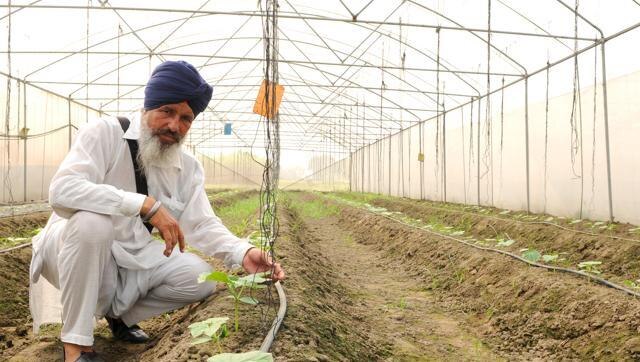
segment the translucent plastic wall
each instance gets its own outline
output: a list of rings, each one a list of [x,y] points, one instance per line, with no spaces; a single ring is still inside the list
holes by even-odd
[[[205,182],[208,187],[213,187],[217,188],[226,187],[259,188],[261,184],[263,168],[260,164],[256,162],[249,152],[220,153],[208,155],[196,152],[197,157],[203,166],[205,173]]]
[[[280,186],[284,189],[301,190],[336,191],[345,191],[349,190],[349,181],[350,159],[348,157],[327,165],[320,163],[310,166],[314,171],[311,175],[292,182],[281,182]]]
[[[566,61],[537,74],[493,94],[449,111],[441,117],[432,119],[358,150],[351,155],[351,190],[422,199],[491,206],[578,218],[609,220],[609,196],[603,90],[599,57],[591,50],[579,56],[580,71],[576,86],[594,83],[598,86],[578,87],[579,91],[547,97],[546,90],[574,84],[574,59]],[[607,80],[612,206],[614,220],[640,224],[640,153],[637,149],[640,136],[640,72]],[[630,46],[628,41],[616,39],[606,45],[617,47]],[[424,161],[417,160],[420,153],[424,154]]]
[[[0,202],[5,203],[25,202],[47,199],[49,182],[68,150],[78,126],[88,119],[99,118],[99,113],[76,103],[71,102],[67,99],[14,79],[10,81],[10,99],[8,124],[7,118],[7,77],[0,75],[0,97],[3,101],[0,105],[0,116],[6,127],[2,130],[0,138],[0,174],[3,184]]]

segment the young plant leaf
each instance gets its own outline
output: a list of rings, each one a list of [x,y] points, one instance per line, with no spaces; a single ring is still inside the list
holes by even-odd
[[[207,362],[273,362],[273,358],[271,354],[266,352],[256,351],[249,351],[251,352],[239,353],[224,353],[216,355],[207,359]]]
[[[269,274],[267,273],[259,273],[255,274],[252,274],[239,278],[234,282],[234,286],[239,287],[259,288],[261,284],[268,280],[263,277]]]
[[[534,249],[532,249],[524,252],[523,251],[522,257],[527,260],[532,262],[536,262],[540,260],[541,259],[541,255],[540,252]]]
[[[210,342],[212,339],[208,336],[203,335],[203,336],[196,337],[190,344],[193,345],[195,345]]]
[[[556,254],[546,254],[542,256],[542,260],[546,263],[549,263],[557,261],[558,257],[558,255]]]
[[[584,261],[586,262],[581,262],[577,265],[581,268],[591,267],[599,265],[603,264],[602,263],[601,261]]]
[[[225,325],[229,318],[227,317],[213,317],[215,318],[210,318],[204,321],[197,322],[192,324],[188,327],[190,330],[192,337],[208,336],[210,339],[217,334],[220,329]]]
[[[256,299],[252,297],[248,296],[245,296],[238,299],[242,302],[246,304],[255,305],[259,303],[260,302]]]
[[[506,247],[510,246],[516,242],[516,241],[512,239],[507,239],[509,240],[500,240],[496,245],[496,246],[501,247]]]
[[[198,282],[201,283],[207,281],[214,281],[223,283],[227,284],[230,283],[230,277],[226,273],[219,271],[212,271],[214,272],[206,273],[206,272],[201,274],[198,278]]]

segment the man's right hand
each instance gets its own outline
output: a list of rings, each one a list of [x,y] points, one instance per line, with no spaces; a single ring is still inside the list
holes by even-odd
[[[163,254],[168,258],[177,243],[181,252],[184,252],[185,246],[184,235],[177,221],[163,205],[159,209],[149,222],[158,229],[164,241],[166,246]],[[156,201],[151,197],[147,197],[142,208],[141,213],[146,214]],[[150,202],[151,206],[147,206]]]

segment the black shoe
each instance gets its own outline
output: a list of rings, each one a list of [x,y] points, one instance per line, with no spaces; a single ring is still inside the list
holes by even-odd
[[[138,325],[134,325],[129,327],[120,319],[116,319],[108,317],[104,317],[107,321],[112,332],[113,337],[116,339],[132,343],[143,343],[147,342],[150,338]]]
[[[105,360],[98,355],[95,351],[90,351],[92,352],[81,352],[80,356],[74,361],[76,362],[105,362]],[[63,345],[63,362],[66,360],[66,354]]]
[[[81,355],[74,361],[77,362],[105,362],[105,360],[98,355],[95,351],[91,351],[93,352],[81,352]]]

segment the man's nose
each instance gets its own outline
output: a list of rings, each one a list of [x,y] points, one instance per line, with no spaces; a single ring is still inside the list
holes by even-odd
[[[179,128],[179,116],[177,115],[170,119],[167,125],[167,126],[170,130],[174,132],[178,132]]]

